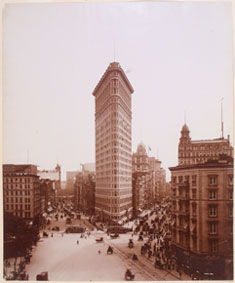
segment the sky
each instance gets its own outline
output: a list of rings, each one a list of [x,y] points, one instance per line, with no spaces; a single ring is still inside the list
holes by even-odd
[[[170,175],[168,167],[177,165],[178,144],[182,126],[186,120],[192,140],[217,138],[221,137],[221,99],[223,99],[224,136],[230,135],[230,139],[233,144],[233,78],[232,7],[230,2],[134,2],[119,3],[30,3],[6,4],[3,11],[3,163],[23,164],[28,163],[38,165],[40,169],[54,169],[58,161],[62,168],[62,179],[65,179],[66,171],[80,170],[82,163],[95,162],[95,103],[92,92],[109,64],[114,61],[119,62],[134,89],[132,96],[132,151],[135,152],[140,141],[145,144],[150,156],[154,156],[162,161],[162,166],[167,172],[167,180]]]

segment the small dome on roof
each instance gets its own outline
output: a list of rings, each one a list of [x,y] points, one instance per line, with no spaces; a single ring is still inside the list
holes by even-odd
[[[189,129],[187,125],[185,124],[184,124],[181,131],[184,132],[189,132]]]
[[[141,141],[138,145],[137,150],[138,153],[142,153],[146,154],[146,149],[143,143]]]

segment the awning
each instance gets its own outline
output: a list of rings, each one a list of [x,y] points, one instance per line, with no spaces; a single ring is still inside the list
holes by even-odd
[[[137,210],[140,212],[144,211],[140,208]]]
[[[121,226],[122,222],[123,221],[118,221],[118,225],[119,223]]]
[[[128,220],[127,219],[127,217],[125,217],[121,220],[124,221]]]
[[[42,215],[43,217],[47,217],[47,213],[44,212]]]

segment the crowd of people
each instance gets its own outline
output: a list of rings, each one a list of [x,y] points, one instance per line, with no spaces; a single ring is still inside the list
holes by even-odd
[[[179,277],[181,277],[182,273],[179,266],[176,263],[176,261],[171,249],[171,226],[172,220],[171,216],[170,203],[163,203],[155,206],[151,212],[147,212],[136,220],[135,224],[134,233],[138,235],[138,240],[144,242],[140,249],[141,255],[145,256],[153,260],[156,268],[171,270],[175,269],[178,273]]]

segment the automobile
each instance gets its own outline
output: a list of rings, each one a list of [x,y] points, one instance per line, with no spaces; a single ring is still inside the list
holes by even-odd
[[[39,273],[41,274],[37,274],[36,279],[38,281],[48,281],[48,272],[46,271],[44,272]]]

